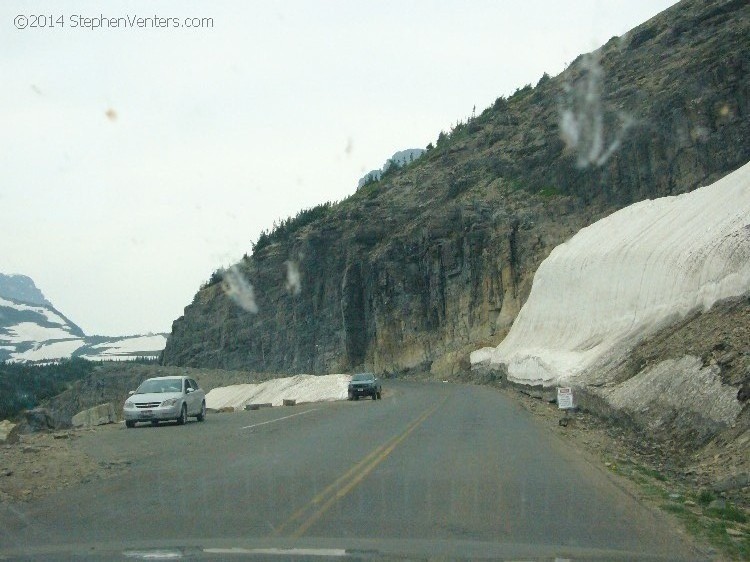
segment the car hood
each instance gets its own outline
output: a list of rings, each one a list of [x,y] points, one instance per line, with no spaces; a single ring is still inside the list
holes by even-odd
[[[129,400],[136,402],[162,402],[165,400],[172,398],[178,398],[182,397],[182,392],[168,392],[166,393],[154,393],[134,394],[129,397]]]

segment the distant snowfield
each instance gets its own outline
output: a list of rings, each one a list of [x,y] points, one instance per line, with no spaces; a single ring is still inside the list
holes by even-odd
[[[33,348],[21,353],[14,353],[11,360],[15,362],[36,361],[49,361],[58,359],[62,357],[69,357],[86,343],[81,339],[73,339],[41,344],[37,344]]]
[[[90,347],[91,350],[95,350],[96,354],[81,354],[82,358],[94,361],[104,360],[106,361],[127,360],[131,360],[140,353],[145,354],[150,354],[155,351],[159,351],[165,349],[167,337],[161,334],[156,335],[138,336],[121,338],[108,342],[99,343]]]
[[[49,323],[61,325],[67,325],[67,322],[60,316],[49,309],[44,307],[15,302],[0,297],[0,306],[6,306],[21,312],[32,312],[46,318]]]
[[[603,366],[656,330],[697,310],[707,310],[718,300],[750,292],[750,163],[713,184],[682,195],[635,203],[583,229],[567,242],[557,247],[541,265],[535,275],[530,295],[504,341],[498,347],[480,349],[471,354],[471,364],[506,365],[509,380],[527,385],[586,384],[602,383]]]
[[[290,377],[275,379],[256,384],[242,384],[216,388],[208,392],[206,396],[206,406],[211,409],[232,408],[236,410],[242,410],[247,404],[271,404],[275,406],[281,406],[284,399],[293,399],[299,403],[308,402],[319,402],[343,400],[347,398],[347,390],[351,376],[343,374],[320,375],[320,376],[303,374]]]
[[[57,339],[59,340],[71,338],[72,334],[68,331],[59,327],[51,327],[41,326],[32,322],[21,322],[7,329],[8,341],[13,343],[34,342]]]

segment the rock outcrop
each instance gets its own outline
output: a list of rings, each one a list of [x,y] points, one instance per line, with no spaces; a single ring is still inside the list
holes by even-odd
[[[501,342],[529,293],[534,272],[551,250],[583,227],[635,201],[686,192],[715,181],[750,160],[750,60],[750,6],[745,1],[683,1],[622,37],[614,37],[596,52],[576,59],[559,77],[543,77],[535,87],[525,87],[438,139],[437,145],[413,163],[362,189],[346,200],[289,223],[258,242],[251,255],[233,268],[252,289],[256,313],[235,305],[220,274],[199,291],[173,329],[162,358],[163,364],[244,369],[276,373],[345,372],[362,367],[377,371],[430,370],[443,377],[465,368],[469,351]],[[294,291],[287,279],[290,270],[298,273]]]
[[[117,417],[113,403],[104,403],[82,411],[76,414],[72,418],[72,426],[77,428],[84,427],[89,427],[117,422]]]
[[[13,423],[8,420],[2,420],[0,423],[0,444],[8,444],[17,443],[19,440],[19,428],[18,424]]]

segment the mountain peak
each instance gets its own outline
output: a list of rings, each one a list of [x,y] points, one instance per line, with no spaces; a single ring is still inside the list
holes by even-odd
[[[46,299],[41,290],[37,288],[33,280],[29,276],[18,274],[12,274],[8,275],[0,273],[0,297],[8,298],[17,301],[34,305],[52,306],[50,302]]]

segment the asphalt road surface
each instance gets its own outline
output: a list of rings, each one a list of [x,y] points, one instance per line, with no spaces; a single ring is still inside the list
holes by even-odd
[[[448,384],[425,384],[384,381],[384,400],[313,404],[209,416],[205,422],[88,432],[74,444],[93,456],[130,458],[130,468],[114,478],[98,479],[31,503],[0,506],[0,559],[202,559],[269,558],[310,559],[346,557],[381,559],[613,559],[699,559],[673,528],[618,487],[603,471],[589,464],[503,395],[489,388]]]

